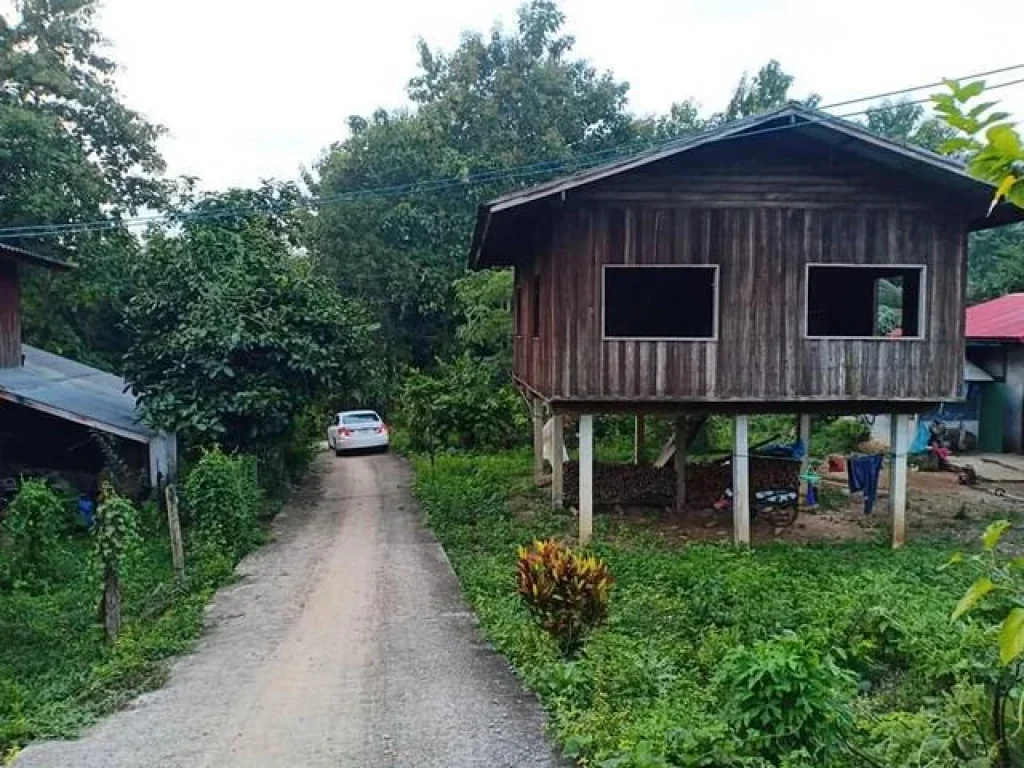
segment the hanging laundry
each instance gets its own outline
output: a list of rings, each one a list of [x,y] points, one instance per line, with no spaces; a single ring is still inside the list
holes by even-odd
[[[857,455],[847,457],[847,470],[849,489],[851,493],[864,493],[864,514],[871,514],[877,494],[879,476],[884,459],[883,454],[871,454],[869,455]]]

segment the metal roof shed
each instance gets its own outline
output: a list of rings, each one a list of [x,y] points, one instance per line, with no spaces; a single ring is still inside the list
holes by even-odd
[[[128,390],[128,386],[123,378],[27,345],[22,345],[24,365],[0,369],[0,399],[17,404],[148,446],[150,482],[157,488],[161,480],[176,475],[176,435],[156,431],[140,422],[135,398]]]

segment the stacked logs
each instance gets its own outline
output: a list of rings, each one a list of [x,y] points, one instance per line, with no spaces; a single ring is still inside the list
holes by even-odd
[[[675,496],[675,470],[671,465],[661,468],[648,465],[609,463],[594,463],[594,504],[608,505],[665,506],[673,504]],[[688,507],[707,508],[720,498],[732,484],[731,466],[725,462],[688,464],[686,478]],[[774,489],[797,490],[799,483],[800,463],[796,461],[751,457],[749,465],[751,491]],[[567,504],[578,505],[578,462],[570,462],[565,465],[564,476],[565,499]]]

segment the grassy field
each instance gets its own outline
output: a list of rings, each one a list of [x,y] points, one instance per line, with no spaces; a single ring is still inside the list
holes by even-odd
[[[953,545],[933,540],[893,553],[881,542],[811,546],[775,545],[742,552],[728,545],[673,545],[626,522],[598,519],[596,551],[609,563],[616,579],[607,626],[593,634],[580,658],[565,662],[524,610],[514,592],[515,547],[536,538],[571,535],[571,518],[551,511],[529,487],[529,454],[521,452],[484,456],[443,456],[435,464],[415,460],[418,494],[430,524],[441,539],[490,640],[505,654],[548,709],[552,731],[567,753],[589,766],[786,766],[987,766],[993,763],[985,684],[995,664],[991,641],[981,623],[950,621],[950,612],[973,578],[960,568],[939,569],[949,558]]]

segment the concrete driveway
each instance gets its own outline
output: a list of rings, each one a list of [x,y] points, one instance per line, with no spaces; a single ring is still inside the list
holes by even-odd
[[[176,662],[167,687],[148,694],[74,741],[41,743],[27,749],[16,764],[20,768],[222,768],[380,766],[521,768],[559,765],[544,735],[544,715],[533,696],[525,694],[502,658],[483,643],[442,549],[422,524],[410,496],[406,463],[391,455],[337,458],[322,456],[307,486],[276,521],[274,541],[240,564],[240,581],[219,593],[208,613],[208,629],[194,653]]]

